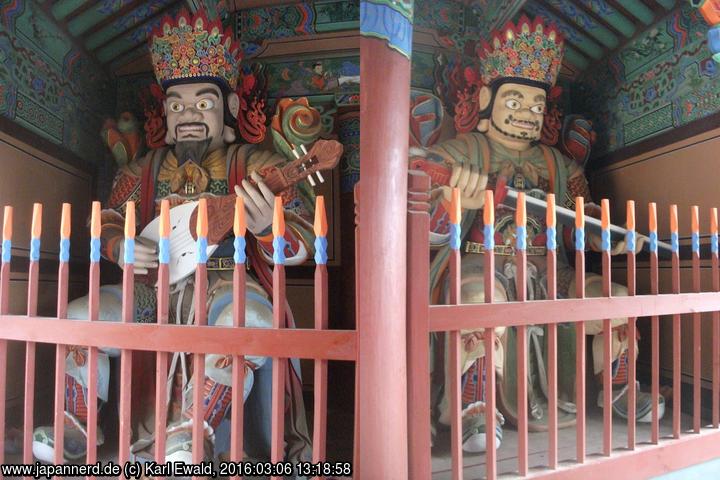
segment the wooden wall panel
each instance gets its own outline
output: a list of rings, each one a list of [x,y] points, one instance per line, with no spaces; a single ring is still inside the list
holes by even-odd
[[[625,224],[625,202],[631,199],[636,201],[638,231],[647,233],[647,203],[653,201],[658,204],[658,223],[660,239],[669,240],[669,204],[678,204],[681,245],[689,244],[690,230],[690,207],[698,204],[700,210],[702,245],[708,245],[709,211],[710,207],[720,207],[720,194],[716,172],[720,171],[720,129],[716,129],[637,156],[592,173],[590,180],[591,188],[597,204],[601,198],[611,198],[611,217],[614,224]],[[672,331],[670,318],[661,320],[661,368],[668,374],[672,368]],[[692,374],[692,322],[689,314],[683,318],[682,363],[683,374]],[[702,357],[703,361],[702,377],[706,380],[711,380],[711,325],[707,323],[703,327]],[[649,293],[649,264],[639,260],[637,278],[638,294]],[[660,291],[668,294],[671,290],[671,271],[669,262],[660,262]],[[692,287],[692,273],[690,260],[682,260],[681,265],[681,291],[688,292]],[[641,332],[647,333],[641,341],[640,362],[649,364],[649,327],[641,324]],[[624,258],[616,257],[613,280],[625,284]],[[701,266],[702,289],[707,290],[711,288],[709,261],[702,261]],[[708,322],[711,315],[703,316],[703,322]]]

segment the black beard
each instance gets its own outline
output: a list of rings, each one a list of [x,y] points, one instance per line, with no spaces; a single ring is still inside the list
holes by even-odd
[[[175,145],[173,149],[176,158],[178,162],[178,166],[182,166],[186,161],[191,161],[199,165],[206,155],[212,140],[212,138],[207,138],[203,140],[194,140],[178,141]]]
[[[515,139],[522,140],[533,141],[537,140],[537,136],[533,137],[529,136],[527,132],[523,131],[520,135],[515,134],[504,130],[497,125],[491,117],[490,122],[492,127],[497,131],[506,136]],[[505,120],[507,124],[512,120],[512,116]],[[539,130],[539,126],[536,125],[536,130]]]

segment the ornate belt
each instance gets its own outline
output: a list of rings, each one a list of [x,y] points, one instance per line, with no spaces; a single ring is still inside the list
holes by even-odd
[[[497,245],[493,248],[496,255],[507,256],[514,256],[516,252],[516,248],[512,245]],[[465,253],[480,254],[485,253],[485,246],[481,243],[467,241],[465,247]],[[526,250],[528,256],[545,256],[547,252],[546,246],[528,246]]]
[[[235,263],[233,257],[211,257],[207,259],[207,270],[212,271],[229,270],[233,270]]]

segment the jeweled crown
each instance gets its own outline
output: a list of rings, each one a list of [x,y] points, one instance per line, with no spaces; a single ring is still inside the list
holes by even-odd
[[[167,16],[161,21],[160,26],[151,33],[150,50],[155,73],[158,81],[165,90],[174,83],[190,79],[201,81],[220,81],[232,91],[236,89],[241,58],[241,51],[237,42],[233,41],[232,32],[228,29],[224,31],[220,20],[209,21],[204,11],[200,10],[191,17],[187,11],[182,10],[175,19]]]
[[[483,82],[486,86],[498,78],[521,78],[546,84],[551,87],[555,85],[561,67],[564,45],[562,36],[554,26],[545,26],[539,16],[533,21],[523,15],[516,26],[509,21],[503,29],[492,33],[490,43],[483,41],[479,49],[479,55],[481,63],[481,74]]]

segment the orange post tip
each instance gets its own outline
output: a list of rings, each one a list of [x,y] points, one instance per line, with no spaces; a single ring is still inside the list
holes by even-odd
[[[626,219],[627,229],[630,230],[635,230],[636,227],[635,222],[635,202],[632,200],[627,201]]]
[[[525,226],[527,222],[526,213],[526,201],[524,192],[519,192],[518,195],[516,210],[515,222],[517,226]]]
[[[12,240],[12,233],[13,211],[13,206],[4,206],[3,230],[3,240]]]
[[[547,200],[546,221],[547,226],[552,228],[556,227],[556,213],[555,194],[548,194],[546,200]]]
[[[324,197],[320,195],[316,197],[315,213],[314,226],[314,232],[316,237],[325,237],[327,234],[327,229],[328,229]]]
[[[237,196],[235,200],[234,220],[233,227],[233,232],[236,237],[244,237],[246,233],[247,226],[244,203],[242,196]]]
[[[458,188],[453,188],[452,191],[449,214],[451,223],[458,224],[460,223],[462,217],[461,210],[461,205],[460,192]]]
[[[100,238],[101,234],[101,203],[97,201],[92,202],[91,219],[91,238]]]
[[[33,209],[31,234],[32,238],[40,238],[42,229],[42,203],[34,203]]]
[[[608,229],[610,224],[610,218],[609,199],[601,199],[601,226],[603,230]]]
[[[584,204],[584,197],[576,197],[575,201],[576,209],[576,213],[575,224],[576,228],[584,228],[585,221]]]
[[[199,199],[197,220],[196,229],[196,233],[197,237],[207,237],[208,231],[208,224],[207,201],[205,198]]]
[[[275,197],[273,217],[272,232],[275,237],[280,237],[284,236],[285,232],[285,224],[284,211],[282,199],[279,195]]]
[[[494,196],[493,191],[488,189],[489,190],[485,190],[485,199],[483,209],[483,219],[485,225],[494,225],[494,212],[495,208],[494,203]]]
[[[711,234],[717,234],[718,232],[718,221],[717,208],[711,208],[710,224]]]
[[[168,238],[170,233],[170,205],[168,200],[162,200],[161,203],[159,233],[160,238]]]
[[[62,207],[61,222],[61,227],[60,232],[61,238],[65,239],[69,239],[71,234],[71,204],[67,203],[63,203]]]
[[[135,201],[127,201],[126,205],[125,226],[124,231],[126,239],[135,239],[136,228]]]
[[[691,209],[691,226],[692,230],[690,230],[694,233],[699,233],[700,228],[699,225],[699,210],[698,206],[692,206]]]
[[[657,207],[655,202],[651,202],[648,206],[649,218],[649,230],[655,232],[653,231],[657,231]]]
[[[670,226],[671,232],[678,232],[678,220],[677,205],[674,204],[670,206]]]

